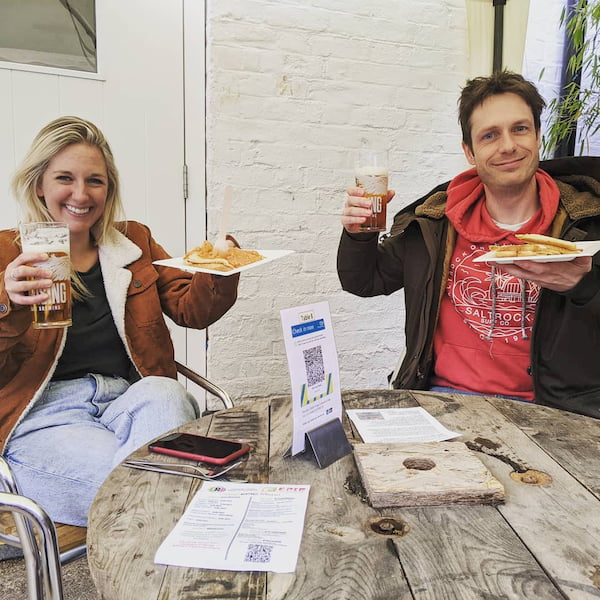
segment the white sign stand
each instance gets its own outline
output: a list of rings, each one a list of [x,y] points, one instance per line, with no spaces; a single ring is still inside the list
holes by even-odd
[[[288,453],[294,455],[305,451],[307,439],[320,468],[324,468],[349,453],[351,449],[341,423],[342,409],[338,362],[328,303],[322,302],[315,304],[281,310],[281,318],[292,388],[293,418],[294,425],[292,445]]]

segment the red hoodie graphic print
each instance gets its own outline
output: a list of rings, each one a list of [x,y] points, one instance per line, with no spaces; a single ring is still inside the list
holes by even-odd
[[[534,216],[516,232],[498,228],[487,212],[484,200],[484,188],[474,168],[456,177],[449,186],[446,214],[458,233],[446,288],[441,304],[439,320],[434,338],[435,370],[432,384],[492,395],[506,395],[533,401],[532,381],[528,371],[531,332],[540,286],[516,278],[503,271],[501,265],[474,263],[474,259],[489,251],[490,243],[518,243],[515,233],[548,233],[553,217],[557,210],[559,194],[558,189],[550,177],[541,170],[536,175],[541,206]]]

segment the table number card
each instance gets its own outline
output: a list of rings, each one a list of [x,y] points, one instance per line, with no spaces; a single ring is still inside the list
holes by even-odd
[[[291,454],[295,455],[305,450],[307,438],[313,450],[320,467],[327,466],[351,450],[341,425],[342,409],[338,362],[330,315],[328,301],[287,309],[280,311],[292,389],[293,415],[294,426]]]

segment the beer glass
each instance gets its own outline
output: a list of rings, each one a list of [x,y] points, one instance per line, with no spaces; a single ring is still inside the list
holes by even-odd
[[[47,269],[52,272],[52,286],[47,292],[49,296],[48,300],[44,303],[32,305],[33,317],[33,327],[37,329],[66,327],[72,324],[71,313],[70,248],[68,225],[64,223],[54,222],[36,222],[21,224],[20,231],[22,248],[24,252],[42,252],[47,253],[49,257],[47,261],[35,263],[35,266]]]
[[[378,232],[386,230],[386,209],[388,185],[388,151],[368,148],[363,148],[357,151],[355,163],[355,176],[356,186],[365,189],[364,197],[370,199],[372,203],[372,214],[365,223],[360,225],[360,230],[364,232]]]

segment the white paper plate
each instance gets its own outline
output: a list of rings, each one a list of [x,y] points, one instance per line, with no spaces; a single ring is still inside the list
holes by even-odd
[[[493,252],[489,252],[473,260],[473,262],[487,262],[501,264],[511,264],[515,262],[526,260],[537,262],[560,262],[569,261],[582,256],[592,256],[600,250],[600,240],[598,241],[591,241],[577,242],[576,245],[583,252],[569,254],[549,255],[524,256],[508,257],[497,257]]]
[[[179,257],[154,261],[154,264],[164,266],[177,268],[189,272],[198,272],[224,276],[229,276],[233,274],[242,272],[265,264],[288,255],[294,252],[293,250],[257,250],[265,259],[228,271],[219,271],[193,266],[184,262],[183,257]]]

